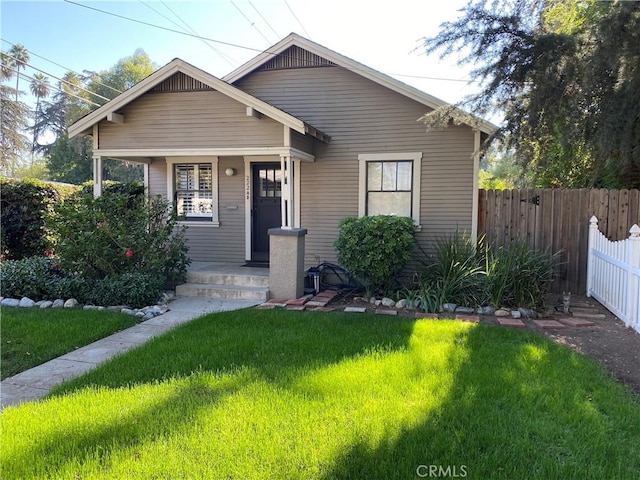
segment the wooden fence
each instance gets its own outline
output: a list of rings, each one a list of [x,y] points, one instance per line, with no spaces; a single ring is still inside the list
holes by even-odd
[[[516,239],[524,240],[531,248],[548,249],[553,252],[562,251],[556,279],[551,287],[554,292],[569,291],[583,295],[586,290],[587,264],[587,246],[589,219],[594,215],[598,218],[600,231],[610,240],[615,241],[628,238],[630,226],[640,223],[640,190],[577,189],[573,190],[550,189],[526,190],[479,190],[478,235],[484,234],[489,241],[504,245]]]

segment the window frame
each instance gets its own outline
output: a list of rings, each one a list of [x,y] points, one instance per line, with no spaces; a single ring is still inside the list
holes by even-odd
[[[389,153],[371,153],[358,155],[359,165],[359,190],[358,213],[359,217],[367,216],[368,184],[368,166],[370,162],[403,162],[412,161],[411,198],[411,216],[416,226],[420,227],[421,165],[423,156],[422,152],[391,152]]]
[[[177,191],[176,180],[176,172],[177,166],[193,166],[208,165],[211,169],[211,184],[212,210],[212,214],[182,217],[178,223],[182,225],[193,226],[219,227],[219,197],[218,174],[218,157],[205,158],[191,157],[174,157],[166,159],[167,165],[167,196],[172,204],[172,207],[176,212],[175,195]]]

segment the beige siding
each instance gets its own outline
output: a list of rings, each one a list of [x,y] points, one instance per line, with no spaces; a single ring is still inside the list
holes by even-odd
[[[124,115],[124,124],[102,121],[99,125],[99,147],[103,149],[108,148],[134,148],[245,147],[279,146],[283,144],[282,124],[264,116],[260,119],[246,116],[246,106],[216,91],[200,91],[194,92],[160,93],[147,93],[138,98],[118,112]]]
[[[160,195],[166,199],[167,193],[167,168],[165,158],[154,158],[152,162],[149,165],[149,185],[148,192],[150,196]]]
[[[426,247],[435,236],[460,228],[470,231],[472,223],[473,199],[473,131],[467,127],[453,127],[440,131],[426,132],[423,124],[416,120],[428,110],[425,106],[339,67],[325,67],[257,72],[236,83],[240,88],[298,117],[331,136],[330,145],[316,144],[316,162],[301,164],[301,226],[308,229],[306,248],[307,267],[323,261],[335,261],[335,253],[332,246],[338,231],[338,221],[345,216],[358,214],[358,153],[423,152],[421,206],[421,226],[420,241]]]
[[[245,226],[244,183],[243,176],[244,162],[242,157],[220,157],[218,162],[219,216],[220,227],[204,226],[189,226],[186,233],[189,256],[193,261],[206,261],[243,262],[245,258],[244,242],[245,234]],[[167,164],[165,159],[154,159],[149,168],[149,194],[167,196]],[[225,173],[226,168],[234,168],[237,173],[229,178]]]

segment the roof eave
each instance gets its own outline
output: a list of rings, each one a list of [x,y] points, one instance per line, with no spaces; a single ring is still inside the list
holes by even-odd
[[[263,52],[221,79],[227,82],[234,83],[252,72],[274,56],[281,53],[292,46],[298,46],[318,55],[342,67],[352,71],[362,76],[428,107],[434,109],[449,104],[444,101],[407,84],[316,43],[309,40],[293,32],[269,49]],[[492,134],[499,128],[484,119],[478,118],[477,127],[484,133]]]

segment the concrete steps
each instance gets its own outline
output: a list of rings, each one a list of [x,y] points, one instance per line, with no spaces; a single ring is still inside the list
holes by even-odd
[[[198,270],[194,271],[189,271],[187,277],[187,283],[176,286],[176,295],[180,296],[195,297],[201,297],[221,299],[231,299],[254,300],[263,302],[269,300],[269,277],[264,275],[258,275],[238,273],[209,271],[203,270]]]

